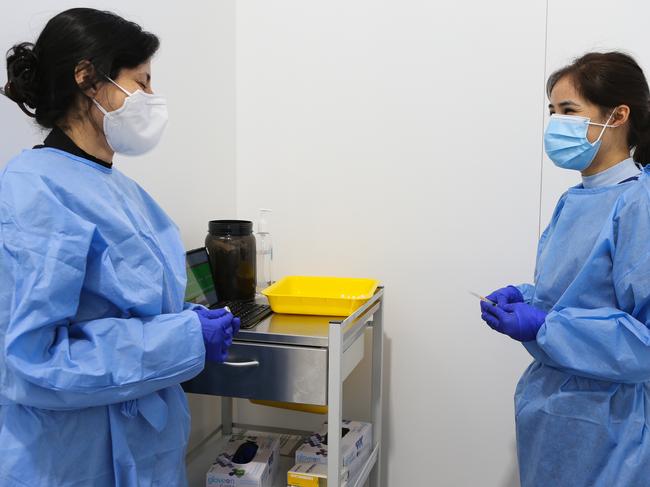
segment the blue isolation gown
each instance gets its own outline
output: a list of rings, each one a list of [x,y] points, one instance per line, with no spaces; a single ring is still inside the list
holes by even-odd
[[[549,313],[535,340],[523,344],[535,359],[517,385],[515,400],[518,452],[522,487],[650,487],[650,329],[650,172],[646,168],[638,180],[594,189],[572,188],[560,199],[548,227],[540,239],[534,285],[519,286],[527,301]]]
[[[176,226],[143,189],[116,169],[109,169],[57,149],[45,148],[25,151],[0,171],[0,486],[9,487],[186,486],[184,456],[189,434],[189,410],[180,383],[198,374],[204,366],[204,348],[198,315],[184,306],[185,274],[184,252]]]

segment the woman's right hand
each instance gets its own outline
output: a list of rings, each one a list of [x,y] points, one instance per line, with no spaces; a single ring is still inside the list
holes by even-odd
[[[233,338],[240,328],[240,320],[224,309],[209,310],[204,308],[194,310],[199,317],[201,323],[206,352],[206,360],[212,362],[223,363],[226,359],[228,354],[228,350],[232,344]]]

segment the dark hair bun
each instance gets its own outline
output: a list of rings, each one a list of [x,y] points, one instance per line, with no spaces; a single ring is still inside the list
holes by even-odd
[[[37,76],[38,59],[33,49],[34,45],[26,42],[15,45],[11,48],[7,55],[7,67],[8,81],[5,87],[5,94],[20,106],[27,115],[34,116],[26,108],[36,109],[37,80]]]

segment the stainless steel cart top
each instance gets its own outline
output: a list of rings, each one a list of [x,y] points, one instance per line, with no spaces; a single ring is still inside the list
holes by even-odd
[[[379,305],[379,301],[383,294],[382,286],[368,302],[349,317],[333,317],[274,314],[251,329],[241,329],[236,338],[241,341],[328,348],[329,327],[330,323],[339,323],[344,329],[344,334],[352,328],[360,330],[362,324],[370,320]]]

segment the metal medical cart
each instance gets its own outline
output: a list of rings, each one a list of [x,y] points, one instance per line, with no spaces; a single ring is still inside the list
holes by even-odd
[[[372,330],[371,417],[373,428],[373,442],[372,451],[361,472],[349,487],[363,487],[369,478],[371,487],[380,487],[382,432],[383,304],[384,290],[381,286],[368,302],[347,318],[335,318],[276,314],[249,330],[241,330],[234,341],[226,362],[222,364],[208,363],[201,374],[183,385],[186,392],[222,396],[222,419],[221,432],[224,436],[232,433],[233,428],[275,432],[284,432],[277,429],[233,423],[233,397],[240,398],[328,406],[328,486],[340,487],[342,466],[341,444],[343,392],[343,382],[361,361],[365,353],[365,330]],[[306,431],[287,431],[287,433],[309,435]],[[278,485],[286,486],[286,476]]]

